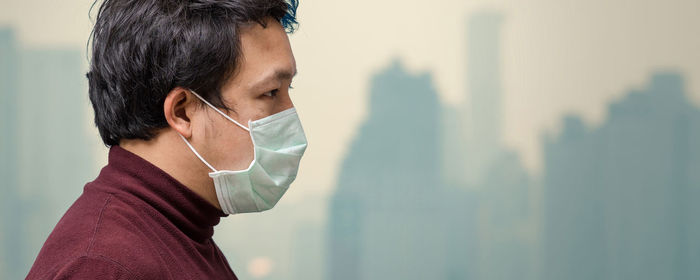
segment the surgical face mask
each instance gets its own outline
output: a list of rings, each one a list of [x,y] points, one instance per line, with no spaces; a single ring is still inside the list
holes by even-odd
[[[307,141],[295,108],[291,108],[258,120],[248,122],[248,128],[219,110],[193,91],[191,92],[206,104],[224,117],[243,129],[248,131],[254,145],[254,158],[247,169],[235,171],[225,170],[217,170],[203,158],[189,142],[181,134],[180,136],[199,159],[213,171],[208,175],[213,179],[217,197],[223,212],[230,214],[259,212],[271,209],[281,198],[296,177],[300,160],[307,146]]]

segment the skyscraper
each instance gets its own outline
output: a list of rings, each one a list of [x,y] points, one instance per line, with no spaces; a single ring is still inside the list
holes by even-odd
[[[467,91],[463,102],[454,106],[447,106],[444,111],[443,125],[445,146],[444,151],[445,169],[443,175],[448,185],[457,186],[461,188],[474,188],[481,184],[492,163],[503,151],[502,140],[502,102],[503,98],[501,61],[501,42],[503,17],[500,13],[488,11],[482,11],[469,16],[466,22],[466,58],[467,74],[465,80]]]
[[[16,43],[12,29],[2,29],[0,34],[0,125],[4,135],[0,139],[0,162],[2,201],[2,236],[1,273],[5,273],[2,278],[19,279],[25,276],[44,241],[55,224],[71,203],[82,191],[83,185],[96,175],[88,139],[87,126],[87,97],[82,62],[84,58],[78,50],[27,49]]]
[[[595,146],[587,136],[590,132],[581,119],[570,115],[564,119],[564,128],[556,140],[546,139],[544,149],[544,195],[542,242],[544,258],[543,263],[543,279],[605,279],[607,266],[605,249],[606,245],[604,237],[604,196],[600,182],[599,161]]]
[[[0,28],[0,130],[4,134],[0,138],[0,177],[2,181],[0,185],[0,208],[0,260],[0,278],[7,279],[15,279],[20,275],[13,273],[16,267],[20,266],[24,252],[22,245],[22,234],[20,224],[23,219],[23,213],[20,208],[22,204],[18,192],[18,163],[19,159],[17,151],[18,137],[18,125],[17,121],[18,115],[17,107],[18,91],[17,70],[18,66],[17,55],[18,57],[17,46],[13,30],[8,28]]]
[[[544,232],[546,279],[696,279],[700,248],[696,237],[700,230],[697,216],[700,212],[696,202],[699,197],[700,178],[697,174],[700,167],[700,135],[700,111],[687,100],[682,76],[674,72],[661,72],[653,75],[647,88],[632,91],[622,99],[610,105],[608,119],[599,128],[585,128],[580,119],[573,117],[567,118],[561,135],[545,142],[545,223]]]
[[[503,127],[502,118],[503,94],[502,90],[501,49],[501,29],[503,18],[501,14],[493,12],[482,12],[470,16],[467,25],[467,88],[471,100],[470,109],[472,135],[469,147],[468,169],[474,170],[474,181],[479,182],[488,171],[492,162],[502,150],[502,131]]]
[[[25,198],[23,211],[25,224],[24,233],[26,240],[24,250],[27,254],[24,260],[23,273],[28,270],[47,236],[61,216],[82,191],[83,185],[96,176],[96,170],[93,163],[87,127],[89,125],[88,102],[85,79],[82,63],[85,59],[79,50],[65,49],[23,49],[19,56],[20,62],[18,69],[19,90],[20,94],[16,106],[19,110],[17,118],[19,142],[17,146],[20,156],[17,164],[20,181],[19,190]]]
[[[337,188],[331,200],[329,225],[328,274],[327,279],[446,279],[451,275],[459,276],[465,274],[451,269],[456,267],[450,246],[456,247],[462,252],[469,248],[459,249],[466,234],[457,239],[451,235],[450,228],[463,229],[464,213],[469,213],[470,206],[464,206],[455,200],[464,198],[447,192],[442,183],[440,169],[441,160],[440,151],[440,106],[429,75],[412,75],[397,61],[372,79],[369,116],[355,139],[343,164]]]

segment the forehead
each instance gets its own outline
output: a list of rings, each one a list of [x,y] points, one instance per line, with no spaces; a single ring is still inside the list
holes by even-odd
[[[273,19],[268,19],[265,28],[256,23],[241,29],[240,39],[241,45],[241,56],[239,62],[239,66],[235,79],[239,82],[243,82],[255,80],[255,78],[272,71],[287,71],[294,74],[296,68],[296,64],[287,34],[281,24]]]

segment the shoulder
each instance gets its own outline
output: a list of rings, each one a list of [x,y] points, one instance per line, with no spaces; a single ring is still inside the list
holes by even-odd
[[[53,279],[118,279],[122,280],[143,279],[118,262],[102,256],[89,256],[85,255],[74,258],[65,263],[57,272]]]
[[[148,279],[155,279],[151,276],[163,274],[161,270],[165,265],[161,257],[159,237],[152,229],[157,226],[155,221],[142,213],[135,207],[115,194],[101,210],[87,248],[86,253],[91,256],[114,261]]]
[[[161,265],[159,255],[153,246],[154,235],[149,230],[153,226],[151,221],[147,219],[117,195],[106,193],[84,193],[69,209],[46,241],[30,272],[28,279],[55,279],[50,277],[57,274],[58,279],[150,279],[149,275],[159,275]]]

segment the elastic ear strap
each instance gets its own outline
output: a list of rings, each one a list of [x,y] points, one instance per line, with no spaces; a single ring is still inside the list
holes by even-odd
[[[249,128],[246,127],[241,124],[226,114],[221,111],[217,108],[211,104],[199,95],[194,91],[190,89],[191,92],[202,101],[217,112],[229,120],[233,122],[240,127],[246,130],[246,131],[250,131]]]
[[[214,172],[217,172],[217,170],[205,160],[204,159],[194,148],[179,132],[178,134],[183,140],[195,155],[207,166]]]

